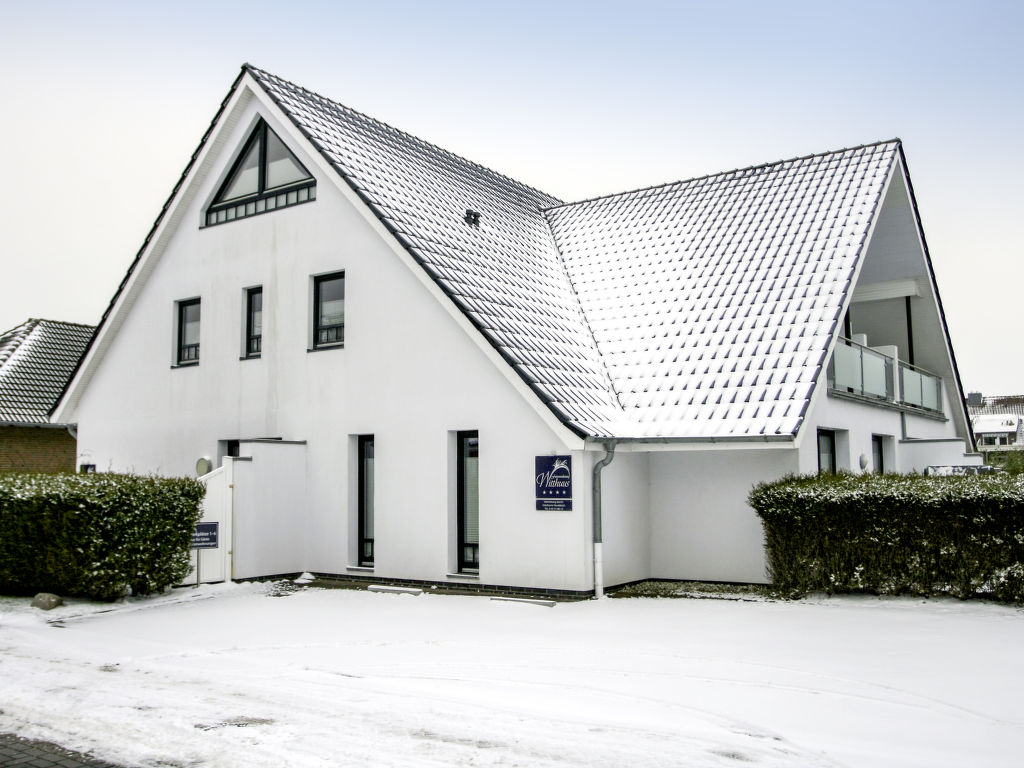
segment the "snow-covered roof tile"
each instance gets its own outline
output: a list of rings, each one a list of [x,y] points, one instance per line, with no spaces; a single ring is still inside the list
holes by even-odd
[[[0,423],[17,424],[45,424],[49,422],[49,412],[56,403],[93,334],[94,327],[40,319],[31,319],[18,326],[0,334]]]

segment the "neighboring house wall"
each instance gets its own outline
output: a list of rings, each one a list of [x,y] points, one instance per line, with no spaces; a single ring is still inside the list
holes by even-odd
[[[63,428],[17,427],[0,427],[0,472],[12,471],[21,472],[71,472],[75,470],[76,450],[76,440]]]
[[[274,560],[267,551],[257,556],[276,572],[287,563],[318,572],[345,573],[351,562],[350,435],[373,434],[376,439],[376,571],[393,578],[444,580],[454,569],[453,434],[458,430],[480,431],[481,583],[573,589],[590,589],[588,508],[578,495],[571,512],[541,512],[534,510],[533,456],[567,452],[567,446],[330,180],[319,179],[317,202],[200,230],[198,222],[216,181],[211,177],[192,201],[77,407],[80,451],[99,467],[189,475],[198,456],[218,456],[218,440],[272,436],[305,441],[306,504],[295,504],[294,519],[307,527],[300,553]],[[308,352],[311,311],[311,276],[341,270],[346,275],[345,348]],[[172,369],[176,299],[202,298],[200,365]],[[240,360],[244,288],[263,285],[263,349],[261,359]],[[227,147],[242,141],[249,121],[242,119]],[[573,454],[578,478],[586,463],[579,451]],[[298,545],[289,540],[287,551],[296,554]],[[313,159],[299,156],[310,169]]]

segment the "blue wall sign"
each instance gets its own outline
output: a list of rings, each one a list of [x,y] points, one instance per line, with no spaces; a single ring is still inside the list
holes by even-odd
[[[549,456],[535,456],[535,487],[536,509],[544,511],[568,511],[572,509],[572,483],[571,456]]]
[[[218,548],[219,528],[219,522],[207,522],[196,524],[192,537],[191,549],[197,549]]]

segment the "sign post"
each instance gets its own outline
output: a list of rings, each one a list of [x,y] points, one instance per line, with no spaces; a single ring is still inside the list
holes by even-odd
[[[206,522],[204,523],[197,523],[192,535],[191,549],[196,551],[196,575],[197,573],[196,588],[201,584],[201,574],[200,567],[202,550],[207,549],[215,549],[219,547],[219,522]]]

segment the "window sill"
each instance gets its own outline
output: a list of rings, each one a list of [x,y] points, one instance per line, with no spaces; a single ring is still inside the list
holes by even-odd
[[[470,572],[449,573],[445,576],[450,579],[458,579],[478,581],[480,577],[478,572]]]
[[[307,349],[307,353],[327,350],[338,349],[344,349],[344,342],[337,342],[339,343],[320,345]]]
[[[169,367],[172,369],[185,368],[198,367],[200,361],[194,361],[190,362],[185,362],[173,364]]]
[[[371,566],[358,566],[350,565],[346,566],[346,570],[350,572],[365,573],[373,573],[375,569]]]
[[[261,354],[254,354],[252,355],[244,355],[239,357],[240,361],[257,359],[261,359]]]

